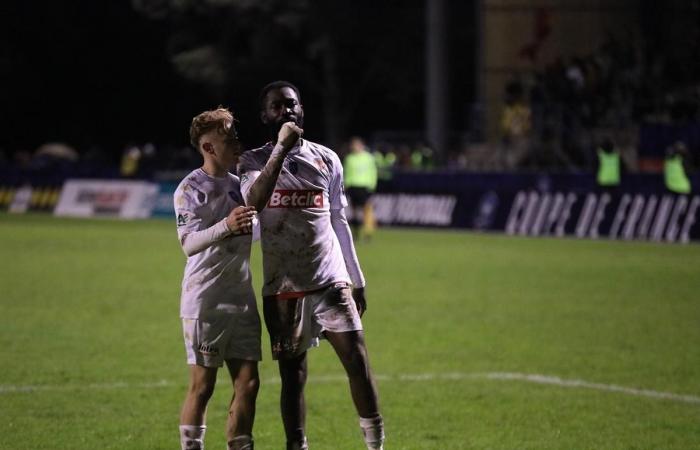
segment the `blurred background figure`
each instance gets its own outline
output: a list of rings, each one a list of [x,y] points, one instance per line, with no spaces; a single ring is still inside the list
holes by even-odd
[[[664,179],[666,188],[671,192],[677,194],[690,194],[692,189],[686,170],[686,161],[688,154],[687,146],[682,141],[677,141],[667,149],[666,156],[664,162]]]
[[[518,81],[511,81],[506,87],[505,104],[501,118],[501,128],[503,144],[503,165],[508,169],[514,169],[518,167],[527,156],[530,144],[529,140],[531,128],[531,109],[525,101],[523,84]]]
[[[378,175],[375,157],[368,149],[362,139],[358,137],[353,137],[350,142],[349,151],[344,160],[344,182],[347,195],[350,200],[352,208],[351,221],[351,228],[355,239],[369,240],[376,228],[376,224],[370,198],[376,188]],[[360,222],[362,225],[360,230]]]
[[[605,138],[597,150],[598,162],[598,167],[596,181],[599,188],[605,191],[612,191],[619,187],[621,180],[621,162],[620,153],[610,138]]]
[[[139,163],[141,159],[142,155],[140,148],[137,146],[133,145],[126,147],[123,153],[120,166],[120,175],[125,178],[137,176],[136,175],[139,169]]]
[[[392,177],[392,172],[396,163],[397,157],[390,145],[385,145],[383,146],[379,146],[373,151],[373,155],[377,169],[378,179],[383,180],[390,180]]]

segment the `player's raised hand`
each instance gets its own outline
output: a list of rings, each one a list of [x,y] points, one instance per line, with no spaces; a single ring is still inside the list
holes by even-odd
[[[277,143],[281,145],[286,150],[290,150],[296,143],[303,133],[303,130],[299,127],[293,122],[289,121],[284,123],[280,129],[277,139]]]
[[[251,206],[240,206],[233,209],[226,218],[226,222],[229,229],[234,234],[248,234],[252,233],[252,226],[253,219],[256,213],[255,208]]]
[[[364,287],[357,288],[352,288],[352,295],[359,313],[360,317],[362,316],[367,309],[367,305],[364,292]]]

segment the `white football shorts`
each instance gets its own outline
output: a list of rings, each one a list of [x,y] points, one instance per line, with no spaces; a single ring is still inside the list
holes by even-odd
[[[323,289],[291,298],[280,298],[276,296],[266,296],[263,300],[264,316],[271,342],[271,347],[273,359],[285,359],[299,355],[308,349],[319,345],[319,339],[324,331],[337,332],[359,331],[363,329],[361,320],[354,300],[351,293],[351,289],[347,283],[335,283]]]
[[[253,307],[254,311],[248,311],[233,314],[220,312],[203,315],[198,319],[183,318],[182,322],[187,360],[188,365],[198,365],[206,367],[222,367],[224,360],[235,359],[261,361],[261,325],[257,309]]]

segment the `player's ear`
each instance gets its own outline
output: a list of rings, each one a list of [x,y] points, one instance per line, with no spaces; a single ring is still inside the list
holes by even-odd
[[[208,153],[213,153],[214,149],[212,144],[208,142],[206,142],[202,144],[202,149]]]
[[[269,121],[268,120],[267,115],[266,117],[265,111],[261,110],[260,113],[260,119],[263,124],[267,125]]]

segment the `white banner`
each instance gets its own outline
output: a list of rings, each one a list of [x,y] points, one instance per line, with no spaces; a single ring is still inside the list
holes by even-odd
[[[74,179],[65,181],[57,206],[54,210],[54,215],[59,216],[86,217],[117,217],[126,219],[149,218],[158,192],[158,184],[142,181],[114,180],[78,180]]]

